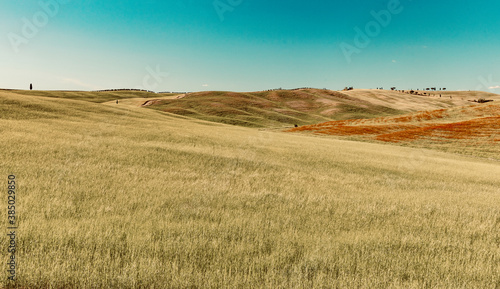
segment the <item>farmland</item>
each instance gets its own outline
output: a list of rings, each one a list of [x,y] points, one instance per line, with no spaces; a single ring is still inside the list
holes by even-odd
[[[148,100],[177,97],[173,95],[135,95],[130,92],[77,93],[0,91],[1,175],[6,182],[8,175],[15,174],[18,181],[18,273],[15,285],[2,278],[0,287],[35,288],[495,288],[500,286],[500,198],[499,163],[488,150],[498,150],[498,105],[491,104],[463,107],[438,100],[419,100],[422,111],[410,103],[395,113],[370,111],[373,117],[297,128],[297,132],[282,132],[292,124],[272,121],[267,118],[254,119],[256,127],[236,126],[142,106]],[[462,141],[482,143],[484,157],[468,157]],[[435,148],[434,137],[448,142],[449,152]],[[415,139],[404,133],[411,129],[423,130]],[[311,116],[303,117],[304,123],[321,118],[312,111]],[[458,132],[463,125],[469,128],[462,134],[448,134],[451,128]],[[0,238],[0,248],[8,248],[7,238]],[[483,127],[469,134],[470,129],[479,125]],[[233,113],[219,118],[234,119]],[[385,95],[374,91],[377,100]],[[388,100],[386,107],[397,107]],[[269,129],[278,124],[280,129]]]
[[[500,152],[500,104],[478,104],[475,105],[419,112],[400,116],[382,117],[366,120],[356,120],[334,121],[291,129],[290,132],[308,132],[321,135],[340,136],[352,139],[378,141],[425,148],[441,149],[446,151],[498,159]]]

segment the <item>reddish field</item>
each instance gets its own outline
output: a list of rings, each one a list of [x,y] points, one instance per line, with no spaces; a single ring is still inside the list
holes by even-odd
[[[500,139],[500,105],[489,105],[475,106],[419,112],[403,116],[374,118],[376,119],[334,121],[290,129],[289,132],[311,132],[316,134],[344,136],[358,136],[362,138],[395,143],[406,142],[423,141],[440,143],[453,141],[468,140],[496,145]]]
[[[467,121],[429,126],[399,131],[391,133],[378,135],[375,139],[388,142],[394,142],[414,140],[422,138],[433,138],[456,139],[489,139],[500,134],[500,116],[494,117],[480,118]]]

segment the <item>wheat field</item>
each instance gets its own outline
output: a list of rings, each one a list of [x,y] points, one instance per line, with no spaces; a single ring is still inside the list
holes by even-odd
[[[19,222],[17,251],[18,269],[16,283],[3,278],[0,287],[11,288],[500,288],[500,164],[494,161],[418,148],[326,138],[217,124],[138,107],[93,103],[75,99],[62,99],[0,92],[1,174],[5,185],[9,174],[15,174],[18,181],[17,201]],[[8,239],[1,237],[2,263],[7,260]]]

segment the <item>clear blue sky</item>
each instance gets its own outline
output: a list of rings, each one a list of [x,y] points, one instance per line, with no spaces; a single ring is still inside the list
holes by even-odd
[[[340,89],[348,85],[360,88],[390,87],[395,86],[402,89],[434,86],[457,90],[482,90],[500,93],[500,3],[496,0],[473,1],[455,0],[389,0],[359,1],[292,0],[282,1],[246,0],[106,0],[28,0],[18,1],[2,0],[0,6],[0,88],[28,88],[32,82],[36,89],[53,90],[65,89],[88,90],[111,88],[145,88],[157,91],[190,91],[213,90],[252,91],[281,87],[285,88],[310,87]],[[381,15],[378,21],[372,12]]]

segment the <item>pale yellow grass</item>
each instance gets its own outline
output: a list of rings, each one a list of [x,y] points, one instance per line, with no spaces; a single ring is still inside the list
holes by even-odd
[[[133,98],[123,99],[119,100],[118,105],[115,100],[114,100],[102,103],[106,105],[119,106],[117,105],[123,106],[132,106],[139,107],[146,103],[146,102],[151,101],[169,99],[174,99],[183,98],[186,94],[167,95],[157,94],[150,98]]]
[[[346,95],[367,101],[375,105],[381,105],[404,111],[413,111],[434,110],[444,108],[449,108],[459,106],[463,106],[471,104],[471,100],[482,98],[500,101],[500,95],[496,94],[479,91],[417,91],[421,94],[424,93],[429,94],[425,96],[421,95],[414,95],[403,93],[396,91],[366,89],[357,89],[350,91],[342,91]]]
[[[500,198],[499,163],[479,160],[431,151],[385,145],[344,141],[221,125],[172,116],[136,107],[87,104],[79,101],[18,98],[6,111],[19,116],[30,115],[30,108],[19,106],[28,102],[39,103],[36,109],[57,108],[60,118],[16,119],[0,118],[2,163],[0,177],[15,173],[19,181],[18,197],[20,222],[18,251],[19,267],[17,285],[31,288],[494,288],[500,286]],[[1,238],[0,248],[6,248],[6,238]]]

